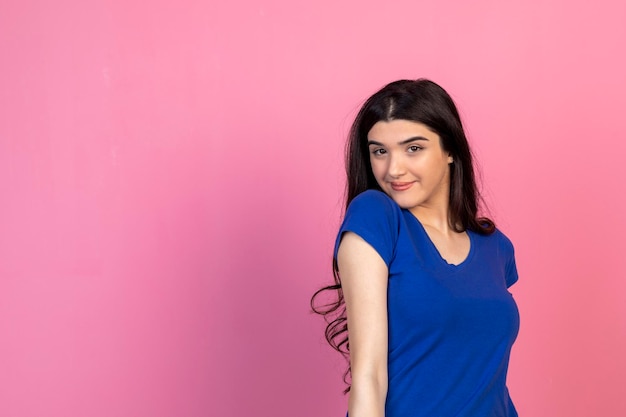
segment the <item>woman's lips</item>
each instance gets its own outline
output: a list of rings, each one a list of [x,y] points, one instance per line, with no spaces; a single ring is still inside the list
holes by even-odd
[[[413,182],[391,182],[390,184],[392,189],[395,191],[403,191],[409,189],[413,184]]]

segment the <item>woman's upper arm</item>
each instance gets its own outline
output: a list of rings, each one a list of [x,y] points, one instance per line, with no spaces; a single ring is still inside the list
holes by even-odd
[[[352,379],[353,385],[358,382],[360,378],[374,378],[386,393],[387,375],[388,328],[387,315],[387,293],[388,269],[386,264],[376,250],[358,235],[352,232],[346,232],[343,236],[337,254],[337,260],[347,312]]]

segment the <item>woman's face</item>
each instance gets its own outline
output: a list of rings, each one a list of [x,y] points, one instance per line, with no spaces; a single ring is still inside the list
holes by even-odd
[[[378,121],[368,133],[368,143],[371,167],[375,178],[382,190],[386,193],[401,207],[416,212],[420,207],[441,208],[447,208],[449,198],[450,176],[449,164],[453,161],[448,152],[442,149],[439,135],[435,133],[423,124],[406,120]]]

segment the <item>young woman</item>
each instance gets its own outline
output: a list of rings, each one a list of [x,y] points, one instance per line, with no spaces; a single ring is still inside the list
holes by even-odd
[[[506,386],[506,377],[511,347],[518,333],[519,317],[516,305],[508,289],[518,279],[512,243],[488,218],[478,217],[478,199],[471,154],[458,112],[452,99],[440,86],[426,79],[414,81],[402,80],[388,84],[365,102],[352,126],[346,150],[347,178],[347,209],[336,240],[333,264],[335,283],[316,292],[312,299],[313,310],[327,318],[326,338],[334,348],[349,356],[350,395],[348,409],[350,417],[517,417]],[[336,302],[319,306],[315,297],[327,291],[336,292]]]

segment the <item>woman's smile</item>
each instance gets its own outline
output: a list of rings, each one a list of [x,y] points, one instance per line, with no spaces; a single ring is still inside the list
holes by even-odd
[[[410,182],[397,182],[393,181],[395,182],[390,182],[391,188],[395,191],[404,191],[409,189],[414,183],[414,181]]]

